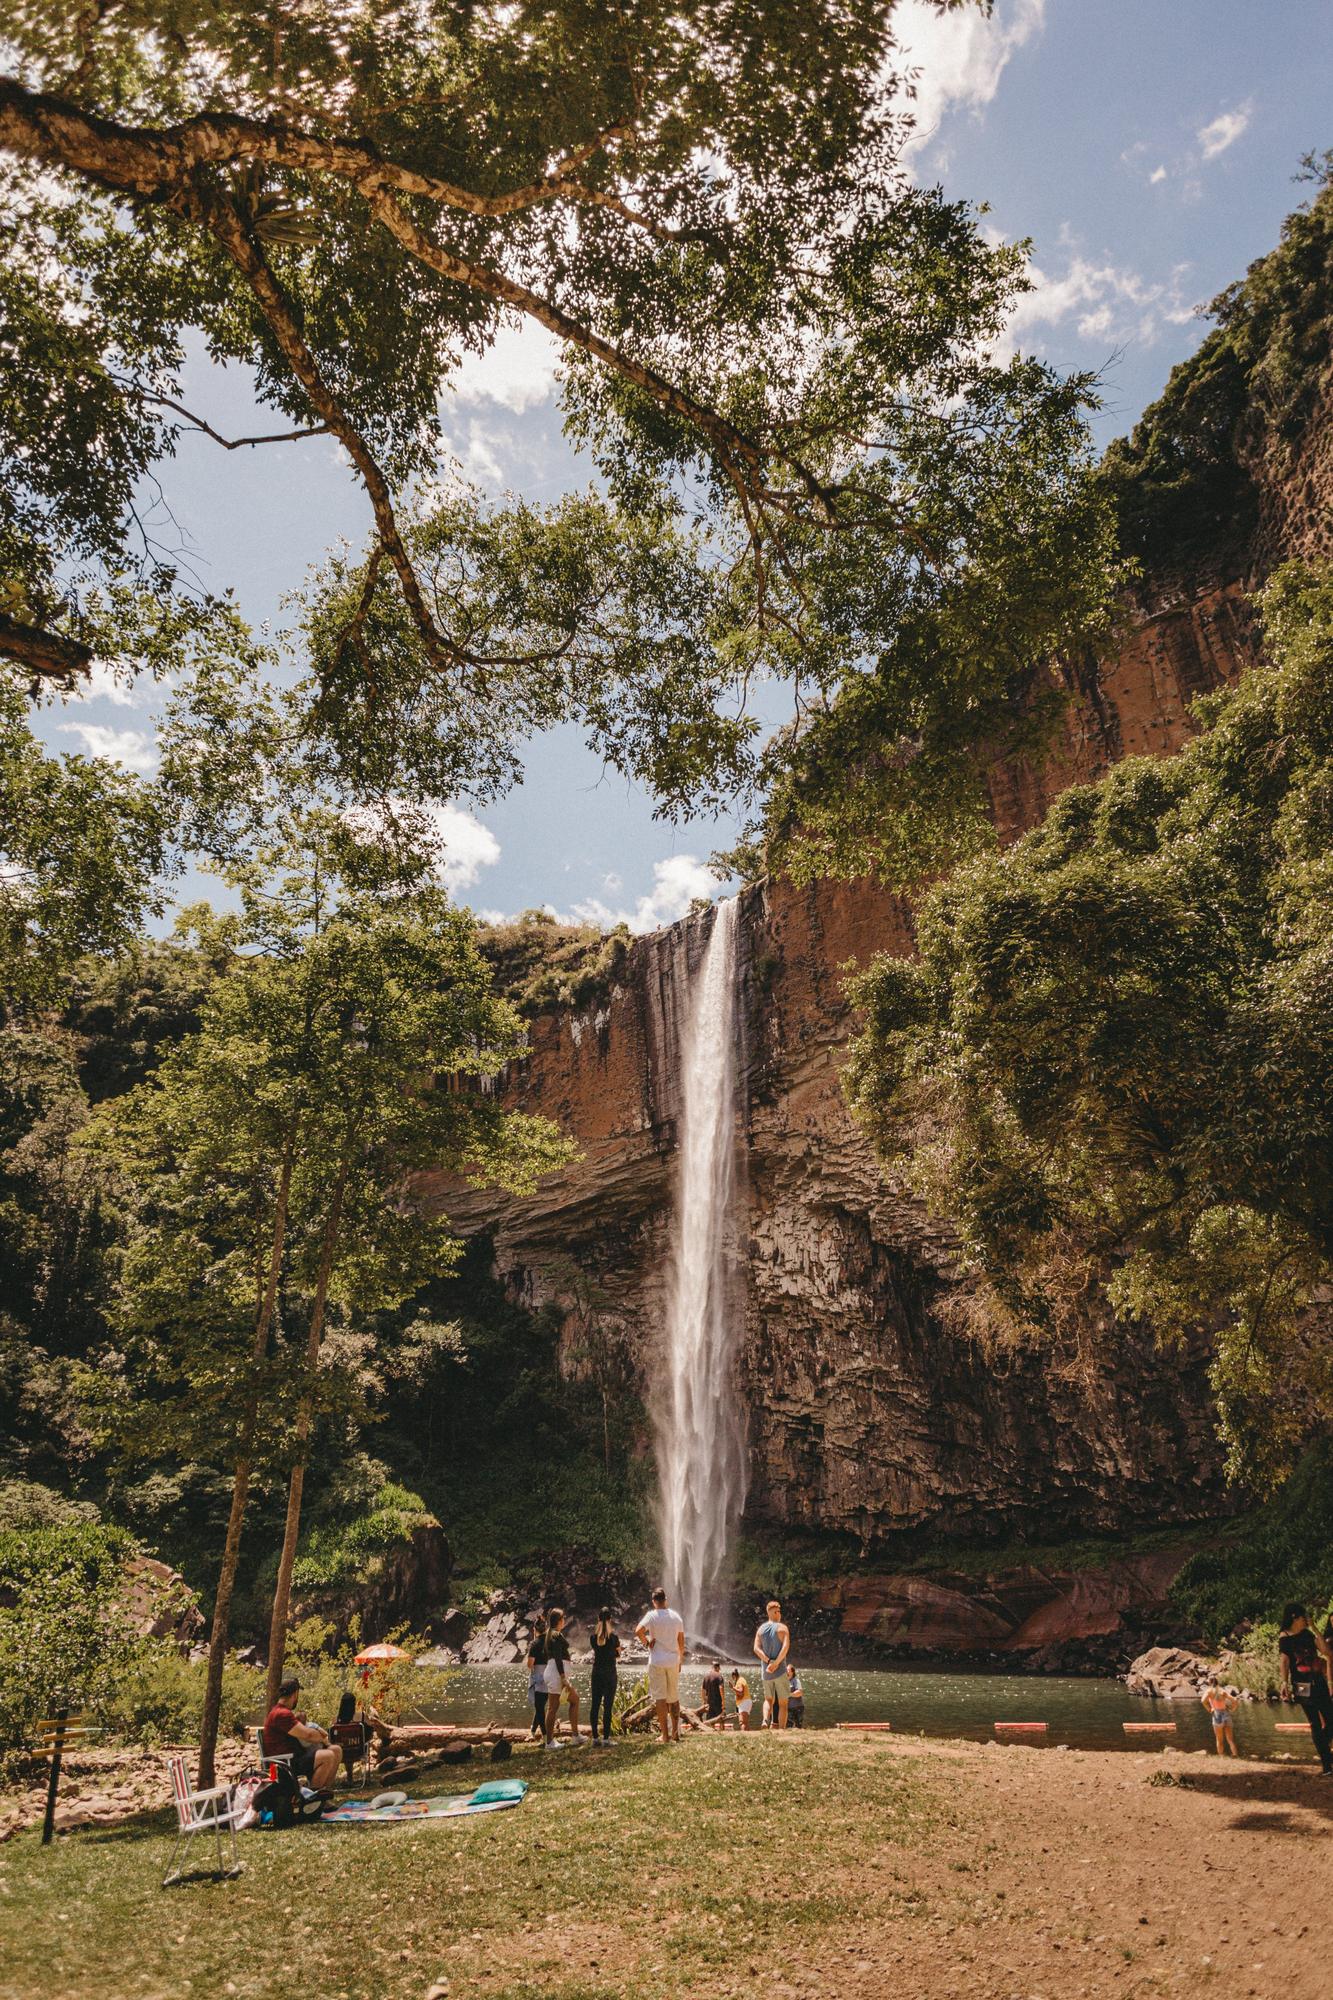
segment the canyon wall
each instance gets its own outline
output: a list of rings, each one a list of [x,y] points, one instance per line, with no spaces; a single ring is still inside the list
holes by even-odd
[[[947,1310],[960,1293],[947,1238],[913,1203],[887,1188],[846,1107],[839,1076],[850,1025],[845,973],[878,952],[912,950],[910,915],[904,903],[872,883],[825,881],[803,889],[777,878],[744,891],[742,910],[743,1119],[750,1250],[743,1366],[750,1449],[748,1516],[754,1523],[842,1531],[870,1547],[904,1529],[972,1537],[1016,1532],[1038,1537],[1192,1518],[1217,1508],[1223,1489],[1201,1357],[1160,1355],[1148,1338],[1119,1337],[1109,1353],[1075,1370],[1034,1352],[987,1359]],[[679,1087],[680,1031],[671,969],[680,953],[695,965],[712,915],[705,912],[634,944],[603,1004],[583,1012],[553,1011],[533,1023],[530,1052],[505,1082],[508,1101],[556,1120],[578,1139],[584,1157],[527,1201],[501,1203],[439,1179],[422,1189],[465,1232],[492,1231],[498,1272],[518,1301],[559,1307],[567,1368],[609,1370],[650,1396],[661,1337]],[[1325,396],[1299,448],[1285,453],[1279,478],[1260,482],[1256,524],[1242,545],[1180,573],[1162,563],[1131,605],[1126,633],[1113,656],[1061,665],[1070,700],[1059,748],[1044,766],[1007,765],[992,776],[993,815],[1004,839],[1035,823],[1060,788],[1101,774],[1125,754],[1171,755],[1190,733],[1189,704],[1256,658],[1256,623],[1247,592],[1283,554],[1327,554],[1333,513],[1333,455]]]

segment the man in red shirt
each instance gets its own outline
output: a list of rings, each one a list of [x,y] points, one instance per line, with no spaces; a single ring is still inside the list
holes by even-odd
[[[341,1761],[341,1749],[329,1741],[327,1733],[296,1712],[294,1704],[299,1692],[299,1681],[292,1676],[280,1684],[278,1699],[265,1720],[263,1734],[265,1754],[269,1756],[290,1756],[293,1775],[308,1780],[314,1789],[321,1791],[331,1789]]]

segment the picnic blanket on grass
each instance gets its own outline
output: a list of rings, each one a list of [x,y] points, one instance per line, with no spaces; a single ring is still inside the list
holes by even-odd
[[[524,1780],[511,1779],[486,1783],[463,1795],[439,1795],[379,1806],[369,1800],[348,1800],[324,1812],[319,1823],[325,1826],[367,1826],[415,1823],[455,1818],[503,1810],[521,1804],[528,1788]]]

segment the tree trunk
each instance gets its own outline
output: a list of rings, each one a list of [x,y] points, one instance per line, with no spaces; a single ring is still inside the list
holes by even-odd
[[[258,1416],[258,1389],[253,1386],[244,1409],[227,1532],[215,1599],[201,1727],[198,1782],[202,1790],[215,1782],[215,1755],[220,1716],[223,1671],[226,1657],[230,1610],[238,1565],[241,1536],[253,1463],[253,1448]],[[296,1143],[295,1122],[288,1135],[280,1170],[267,1281],[256,1320],[251,1359],[256,1369],[264,1359],[275,1306],[283,1254],[291,1177]]]
[[[320,1259],[308,1333],[306,1359],[307,1378],[299,1407],[296,1426],[296,1458],[291,1470],[283,1540],[271,1616],[267,1676],[267,1704],[271,1708],[276,1700],[284,1662],[292,1576],[299,1535],[305,1473],[313,1424],[314,1372],[318,1363],[329,1287],[349,1167],[344,1160],[334,1190],[321,1244]]]

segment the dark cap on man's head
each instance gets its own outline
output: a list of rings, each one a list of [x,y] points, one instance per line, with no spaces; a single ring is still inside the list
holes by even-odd
[[[300,1685],[299,1678],[292,1676],[287,1676],[280,1682],[278,1691],[280,1696],[287,1696],[298,1692]]]

